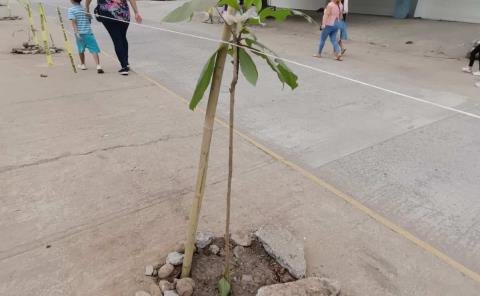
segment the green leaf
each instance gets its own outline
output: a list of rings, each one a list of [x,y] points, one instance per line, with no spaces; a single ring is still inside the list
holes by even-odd
[[[238,0],[220,0],[217,5],[220,6],[227,5],[239,11],[241,10],[240,6],[237,1]]]
[[[250,56],[243,48],[239,48],[239,60],[240,68],[244,76],[247,80],[249,82],[253,85],[255,86],[257,82],[258,78],[258,72],[256,66],[254,62]]]
[[[254,5],[256,6],[257,12],[260,12],[262,9],[263,5],[262,0],[254,0]]]
[[[194,92],[190,102],[189,107],[192,110],[194,110],[203,97],[206,90],[210,84],[214,69],[216,59],[218,51],[216,51],[209,59],[203,68],[199,78]]]
[[[179,7],[170,12],[168,15],[163,18],[163,21],[168,22],[179,22],[191,19],[194,12],[203,11],[209,10],[207,9],[216,5],[216,0],[192,0],[185,3]]]
[[[224,278],[226,277],[222,277],[217,284],[217,287],[219,291],[219,295],[222,296],[229,296],[230,294],[230,283]]]
[[[281,22],[285,21],[287,17],[292,15],[292,10],[285,8],[277,8],[269,7],[267,8],[262,10],[259,14],[260,22],[264,22],[267,18],[271,17],[275,18],[276,21]]]
[[[246,24],[253,26],[261,25],[263,23],[259,20],[261,19],[257,17],[258,18],[251,18],[247,20]]]
[[[300,11],[296,10],[291,10],[292,14],[298,16],[300,16],[304,18],[309,22],[314,24],[318,24],[317,23],[313,18],[306,14]]]
[[[255,6],[256,8],[257,12],[261,11],[262,7],[262,0],[244,0],[244,8],[247,9],[252,6]]]
[[[288,67],[283,61],[276,57],[273,61],[269,56],[267,56],[263,50],[261,50],[247,46],[251,49],[254,54],[264,59],[273,71],[277,73],[278,78],[283,85],[287,84],[293,91],[298,85],[298,81],[297,83],[298,78]]]
[[[283,78],[285,83],[290,86],[292,90],[298,87],[298,76],[293,73],[286,65],[284,62],[279,59],[275,59],[275,62],[277,62],[277,67]]]

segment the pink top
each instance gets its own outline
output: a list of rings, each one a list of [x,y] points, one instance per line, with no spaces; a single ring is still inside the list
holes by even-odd
[[[337,6],[337,4],[332,1],[327,6],[324,11],[324,14],[322,24],[323,27],[328,26],[332,26],[334,25],[336,20],[340,20],[342,16],[343,6],[340,2]]]

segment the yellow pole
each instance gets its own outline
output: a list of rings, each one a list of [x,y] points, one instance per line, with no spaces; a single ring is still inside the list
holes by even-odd
[[[72,51],[72,49],[68,40],[68,39],[63,21],[62,15],[59,7],[57,5],[57,11],[60,23],[61,28],[63,33],[64,39],[64,45],[71,63],[74,73],[78,73],[77,72],[73,56]]]
[[[25,7],[27,11],[30,27],[32,34],[32,38],[35,46],[38,47],[39,47],[39,43],[38,38],[36,32],[36,28],[35,30],[34,24],[30,2],[25,2]]]
[[[50,50],[48,43],[46,27],[46,19],[44,11],[43,4],[42,3],[38,3],[38,9],[40,16],[41,31],[41,35],[43,43],[43,46],[46,56],[47,63],[49,66],[54,64],[53,63],[52,58]]]

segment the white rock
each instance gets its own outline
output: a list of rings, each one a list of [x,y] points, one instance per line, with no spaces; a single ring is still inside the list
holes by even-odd
[[[213,244],[209,246],[209,249],[210,253],[215,254],[213,255],[217,255],[220,251],[220,248],[216,245]]]
[[[176,290],[179,296],[192,296],[195,285],[195,283],[193,279],[189,278],[183,278],[176,281]]]
[[[166,280],[160,280],[159,285],[160,290],[164,293],[167,291],[176,289],[175,288],[175,285]]]
[[[303,242],[298,240],[287,230],[275,225],[264,225],[255,234],[263,246],[267,253],[269,253],[278,263],[289,271],[296,279],[305,277],[306,273],[306,265]]]
[[[293,282],[273,285],[261,287],[258,291],[256,296],[293,296],[291,295],[300,296],[309,296],[313,295],[318,296],[335,296],[339,295],[340,291],[340,287],[338,281],[332,280],[325,278],[312,277],[310,278],[303,279]]]
[[[252,235],[250,232],[242,231],[238,231],[233,233],[232,232],[231,238],[234,243],[241,246],[247,247],[251,246],[252,242]]]
[[[234,257],[239,259],[245,251],[245,248],[241,246],[238,246],[234,247],[233,251]]]
[[[174,270],[174,266],[172,264],[168,263],[165,264],[159,268],[157,274],[160,279],[162,279],[166,278],[170,276]]]
[[[211,232],[198,232],[196,236],[196,246],[201,249],[202,249],[206,247],[210,244],[211,244],[214,238],[214,234]]]
[[[176,292],[172,290],[169,290],[164,292],[164,296],[179,296]]]
[[[135,296],[151,296],[151,294],[147,292],[143,291],[137,291],[135,294]]]
[[[180,253],[176,252],[170,252],[167,257],[166,262],[171,264],[175,266],[180,265],[184,262],[183,261],[184,255]]]
[[[145,275],[150,276],[152,276],[154,273],[154,266],[152,265],[147,265],[145,268]]]

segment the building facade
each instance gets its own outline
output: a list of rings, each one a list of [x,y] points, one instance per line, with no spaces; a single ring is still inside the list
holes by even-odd
[[[354,13],[389,16],[394,16],[401,9],[409,11],[408,16],[428,19],[454,21],[476,23],[480,23],[480,0],[386,0],[349,0],[349,12]],[[282,7],[286,7],[305,10],[317,10],[325,5],[326,0],[270,0],[269,4],[273,6]]]

